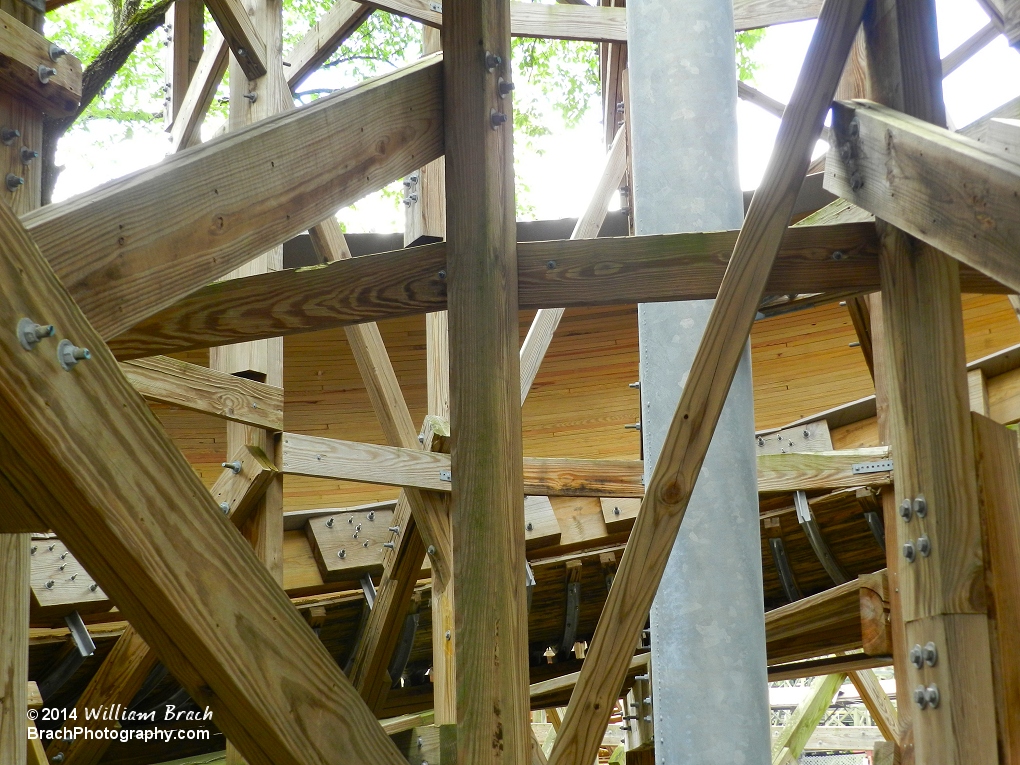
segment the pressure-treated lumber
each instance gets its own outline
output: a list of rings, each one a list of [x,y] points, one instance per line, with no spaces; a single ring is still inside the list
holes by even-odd
[[[260,33],[254,20],[241,0],[208,0],[207,5],[211,14],[241,68],[249,80],[256,80],[266,74],[269,60],[273,52],[268,50],[266,41]]]
[[[941,64],[943,78],[947,77],[995,39],[1001,33],[995,23],[991,21],[943,58]]]
[[[216,28],[209,30],[209,36],[193,76],[188,84],[174,118],[170,131],[170,153],[175,153],[196,143],[201,125],[227,69],[229,50],[228,45]]]
[[[5,205],[0,205],[0,246],[7,255],[0,264],[0,324],[15,326],[23,315],[43,317],[60,328],[60,335],[91,350],[91,358],[65,373],[50,346],[26,353],[12,333],[0,333],[0,436],[20,443],[19,460],[6,460],[1,468],[9,480],[81,559],[200,707],[209,704],[221,728],[253,764],[402,761],[329,655],[262,564],[226,520],[199,479],[121,372],[111,353],[69,297],[25,230]]]
[[[62,282],[99,332],[109,338],[245,262],[265,248],[279,244],[369,192],[379,188],[442,153],[441,62],[432,57],[289,113],[280,115],[173,157],[154,167],[111,182],[94,191],[24,216],[24,221]]]
[[[146,359],[122,363],[121,369],[134,388],[148,400],[203,413],[219,418],[252,426],[275,430],[283,430],[283,390],[278,387],[230,375],[169,357],[154,357]]]
[[[583,215],[579,218],[571,235],[571,240],[592,239],[596,237],[604,221],[611,198],[621,184],[627,168],[627,131],[622,127],[617,133],[606,159],[605,167]],[[537,312],[520,350],[521,382],[521,396],[522,406],[526,399],[564,312],[565,308],[542,308]]]
[[[859,652],[846,655],[770,666],[768,670],[768,682],[774,682],[793,679],[813,677],[839,672],[848,672],[881,667],[890,665],[892,661],[892,656],[870,656]]]
[[[479,765],[523,765],[530,755],[523,479],[520,392],[516,225],[513,159],[513,98],[499,96],[498,81],[512,81],[509,0],[454,0],[445,5],[443,36],[447,219],[447,278],[449,305],[451,468],[456,480],[450,507],[454,558],[455,620],[456,724],[445,729],[444,748],[453,749],[454,761]]]
[[[848,673],[849,678],[859,693],[863,702],[871,715],[873,721],[887,741],[898,742],[897,713],[888,696],[882,688],[873,670],[865,669]]]
[[[777,142],[763,180],[753,198],[675,414],[602,615],[549,762],[555,765],[592,761],[620,689],[627,658],[642,629],[742,353],[818,136],[866,5],[858,0],[828,0],[823,8],[789,107],[780,125]]]
[[[166,71],[168,91],[164,103],[164,124],[169,128],[179,112],[185,97],[189,85],[201,60],[204,47],[205,34],[204,25],[205,4],[196,0],[175,0],[165,15],[164,26],[167,32]]]
[[[810,692],[799,705],[772,745],[772,765],[786,765],[797,762],[806,742],[824,716],[836,693],[846,678],[846,674],[838,673],[815,678]]]
[[[18,101],[54,116],[65,116],[74,115],[81,99],[82,87],[82,63],[71,54],[65,53],[54,60],[49,54],[51,43],[46,38],[8,13],[0,10],[0,89]],[[40,71],[40,66],[55,72],[46,75],[44,84]]]
[[[1001,156],[974,140],[879,104],[854,102],[836,108],[834,122],[839,148],[849,142],[853,156],[849,164],[841,160],[838,147],[830,151],[824,187],[1020,293],[1020,268],[1017,264],[1020,238],[1020,217],[1017,212],[1020,165]],[[852,129],[860,133],[853,139],[847,132]]]
[[[30,535],[21,533],[15,534],[0,533],[0,762],[12,765],[25,765],[27,735],[27,698],[29,634],[28,629],[30,557],[29,553]]]
[[[372,12],[371,6],[352,0],[336,0],[289,53],[284,56],[284,61],[290,66],[287,70],[287,83],[293,91],[308,74],[321,66],[333,53],[364,21]]]
[[[882,213],[877,224],[881,239],[883,359],[881,363],[888,402],[888,431],[896,464],[896,501],[924,499],[926,514],[895,519],[892,550],[926,536],[933,554],[917,556],[913,564],[901,557],[896,574],[906,647],[935,642],[939,656],[935,667],[907,667],[905,688],[897,688],[900,699],[919,685],[936,685],[941,697],[937,708],[908,707],[917,762],[931,763],[990,763],[996,761],[995,719],[978,500],[973,464],[973,440],[966,380],[958,266],[952,259],[894,226]],[[871,96],[887,106],[875,111],[901,110],[910,124],[946,125],[934,0],[878,0],[867,20]],[[891,163],[881,171],[895,180],[899,163],[910,164],[902,137],[890,132]],[[926,161],[950,164],[949,156],[927,155],[912,172],[928,172]],[[999,237],[1002,222],[989,207],[989,234]],[[845,135],[844,111],[835,114],[836,135]],[[858,107],[859,124],[863,127],[871,110]],[[868,176],[861,191],[884,181]],[[983,184],[972,189],[975,200],[985,196]],[[937,223],[942,211],[930,209],[927,216]],[[938,183],[938,172],[926,182]],[[868,152],[884,150],[869,144]]]
[[[759,455],[757,459],[759,492],[785,492],[856,487],[864,484],[879,486],[891,483],[891,470],[861,475],[853,473],[852,466],[856,464],[878,462],[888,459],[889,447],[868,447],[859,449],[842,451]]]
[[[256,446],[249,444],[245,444],[232,454],[227,462],[235,466],[240,465],[240,469],[236,473],[232,467],[226,467],[210,490],[214,500],[224,513],[229,516],[236,526],[242,527],[265,493],[270,483],[279,472],[265,452]],[[227,509],[223,510],[225,504]]]
[[[999,749],[1002,765],[1016,765],[1020,760],[1020,719],[1017,714],[1020,697],[1020,650],[1014,637],[1020,629],[1020,610],[1016,605],[1017,594],[1020,590],[1020,516],[1017,511],[1020,506],[1020,465],[1018,461],[1016,433],[981,415],[972,414],[978,487],[984,531],[984,559],[989,598],[989,624]]]

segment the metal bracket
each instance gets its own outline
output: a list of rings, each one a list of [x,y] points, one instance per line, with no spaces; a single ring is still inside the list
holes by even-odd
[[[525,560],[526,572],[526,580],[527,606],[528,612],[530,613],[532,602],[533,591],[536,584],[536,580],[532,569],[529,562]]]
[[[376,598],[376,590],[371,578],[370,574],[366,573],[361,577],[361,585],[369,610],[373,609]]]
[[[95,652],[95,645],[78,611],[75,611],[65,617],[65,622],[69,629],[72,638],[79,652],[83,658],[90,656]]]
[[[851,579],[840,566],[829,549],[812,514],[805,491],[795,491],[794,500],[798,520],[813,549],[818,560],[835,584],[843,584]]]
[[[886,547],[884,525],[881,515],[877,512],[873,511],[866,511],[863,515],[876,541],[884,551]]]
[[[439,481],[452,482],[452,470],[439,470]]]
[[[400,638],[388,670],[392,683],[391,687],[395,688],[400,687],[402,676],[409,660],[420,617],[418,612],[407,614],[403,625]]]
[[[787,599],[791,602],[801,599],[803,596],[796,582],[786,554],[784,542],[780,537],[769,538],[769,542],[774,564]]]
[[[442,4],[434,0],[430,0],[428,4],[431,11],[438,13],[443,13],[443,8]]]
[[[576,634],[579,621],[581,584],[577,582],[567,582],[567,598],[564,631],[560,652],[565,653],[572,650],[576,641]]]
[[[852,474],[858,475],[861,474],[868,474],[882,472],[888,472],[893,470],[893,459],[888,459],[870,462],[854,463],[851,466]]]

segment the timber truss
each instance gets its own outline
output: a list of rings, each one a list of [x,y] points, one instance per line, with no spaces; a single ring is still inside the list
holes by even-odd
[[[82,568],[68,580],[58,560],[34,589],[63,592],[79,647],[91,638],[78,613],[116,606],[123,621],[103,627],[116,642],[76,705],[129,704],[166,669],[250,764],[404,763],[421,752],[399,749],[389,735],[431,721],[437,736],[430,762],[593,763],[619,701],[627,692],[636,740],[647,739],[647,658],[642,629],[756,314],[846,299],[876,380],[883,439],[891,449],[767,455],[759,459],[760,491],[794,496],[795,515],[833,587],[803,599],[780,533],[764,540],[789,604],[768,616],[770,679],[823,675],[774,750],[778,762],[794,758],[848,673],[885,738],[925,762],[990,762],[1020,757],[1020,666],[1008,640],[1016,621],[1018,468],[1014,436],[968,409],[959,292],[1020,293],[1020,126],[991,119],[958,133],[946,129],[940,80],[999,33],[1018,37],[1020,1],[991,5],[992,24],[940,63],[931,4],[889,0],[736,0],[737,30],[818,17],[817,28],[789,106],[742,84],[739,94],[783,118],[773,156],[739,231],[598,238],[611,197],[627,178],[625,11],[621,6],[457,0],[337,0],[304,40],[284,57],[270,4],[207,0],[219,30],[181,76],[169,103],[173,157],[73,199],[34,210],[31,174],[0,206],[0,469],[1,701],[0,760],[24,763],[28,577],[50,552]],[[714,297],[714,309],[652,478],[644,485],[641,462],[523,458],[520,413],[566,308]],[[569,239],[516,244],[514,215],[509,54],[511,35],[600,42],[607,152],[604,174]],[[343,326],[388,444],[367,444],[284,432],[281,337]],[[295,109],[291,91],[377,9],[416,19],[431,29],[421,61]],[[357,592],[291,598],[283,588],[283,474],[399,486],[396,504],[301,516],[322,580]],[[28,109],[25,137],[40,126],[38,113],[73,114],[82,72],[72,55],[54,55],[34,16],[0,15],[3,97]],[[553,640],[565,654],[577,644],[582,561],[596,558],[606,601],[574,674],[529,679],[527,613],[546,564],[566,573],[568,623]],[[407,178],[409,219],[405,249],[352,258],[335,211],[401,178]],[[210,491],[171,441],[146,399],[211,414],[229,421],[227,461]],[[380,320],[427,314],[430,416],[414,422],[376,325]],[[845,501],[865,510],[885,571],[854,579],[828,550],[814,515]],[[561,542],[547,496],[600,497],[608,535],[540,564],[525,552]],[[423,596],[432,599],[431,716],[401,689]],[[838,201],[791,227],[814,148],[823,131],[830,144],[822,184]],[[358,634],[343,667],[320,638],[326,606],[347,605]],[[200,144],[197,131],[227,67],[233,67],[230,131]],[[29,756],[70,763],[100,762],[107,743],[82,738],[29,749]],[[527,712],[567,704],[549,753],[535,743]],[[308,230],[320,265],[282,270],[280,245]],[[870,669],[891,663],[898,669],[899,719]],[[214,348],[208,370],[165,355]],[[523,346],[518,339],[518,310],[538,309]],[[175,45],[187,37],[187,1],[175,11]],[[854,90],[847,58],[867,72]],[[69,677],[82,662],[72,654],[60,671]]]

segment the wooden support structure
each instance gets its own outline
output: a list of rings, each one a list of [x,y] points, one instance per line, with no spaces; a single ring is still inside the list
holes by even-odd
[[[25,765],[26,759],[27,725],[26,721],[28,672],[28,637],[29,611],[28,580],[30,568],[28,534],[0,534],[0,761],[14,765]]]
[[[772,765],[786,765],[797,762],[808,739],[824,716],[834,697],[847,675],[838,673],[817,677],[812,684],[811,691],[797,708],[789,721],[774,741],[772,747]]]

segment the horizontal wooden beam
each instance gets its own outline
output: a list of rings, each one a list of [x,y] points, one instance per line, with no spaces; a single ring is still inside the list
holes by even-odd
[[[853,465],[883,462],[889,459],[889,447],[869,447],[842,451],[759,455],[757,459],[758,473],[758,489],[760,493],[802,491],[858,487],[863,485],[880,486],[891,484],[893,471],[887,469],[866,473],[854,473]]]
[[[1018,189],[1020,185],[1020,164],[972,139],[874,103],[857,101],[838,105],[834,110],[834,128],[839,139],[828,154],[825,188],[1016,291],[1020,291],[1020,215],[1018,211]]]
[[[272,246],[280,244],[370,192],[380,188],[443,154],[442,65],[439,57],[431,57],[350,89],[167,158],[156,166],[128,175],[73,199],[48,206],[24,216],[24,223],[71,295],[104,339],[115,335],[223,275]]]
[[[108,341],[118,358],[129,359],[277,336],[295,334],[446,309],[445,244],[441,242],[316,266],[275,272],[217,283],[203,288]],[[673,235],[518,243],[519,302],[521,310],[712,298],[717,293],[737,232],[717,232]],[[789,228],[765,294],[780,294],[877,290],[879,284],[874,223]],[[1009,290],[971,269],[961,269],[961,282],[966,292],[1005,293]]]
[[[82,66],[79,60],[6,12],[0,10],[0,89],[16,99],[52,116],[61,117],[74,115],[80,103],[82,91]]]
[[[159,356],[120,364],[121,369],[134,388],[148,400],[206,414],[223,419],[275,431],[283,430],[284,393],[282,388],[225,373],[172,358]]]
[[[892,656],[871,656],[860,653],[854,653],[848,655],[775,665],[768,668],[768,681],[772,682],[809,677],[814,677],[839,672],[849,672],[892,666]]]
[[[210,706],[217,725],[254,765],[324,765],[343,762],[402,764],[402,760],[336,664],[265,567],[217,507],[203,483],[124,375],[98,333],[78,308],[7,204],[0,203],[0,325],[11,329],[0,333],[0,438],[18,448],[0,467],[9,482],[89,571],[200,707]],[[32,352],[24,350],[13,330],[24,316],[56,325],[58,336],[42,339]],[[58,339],[92,351],[72,367],[58,355]]]

